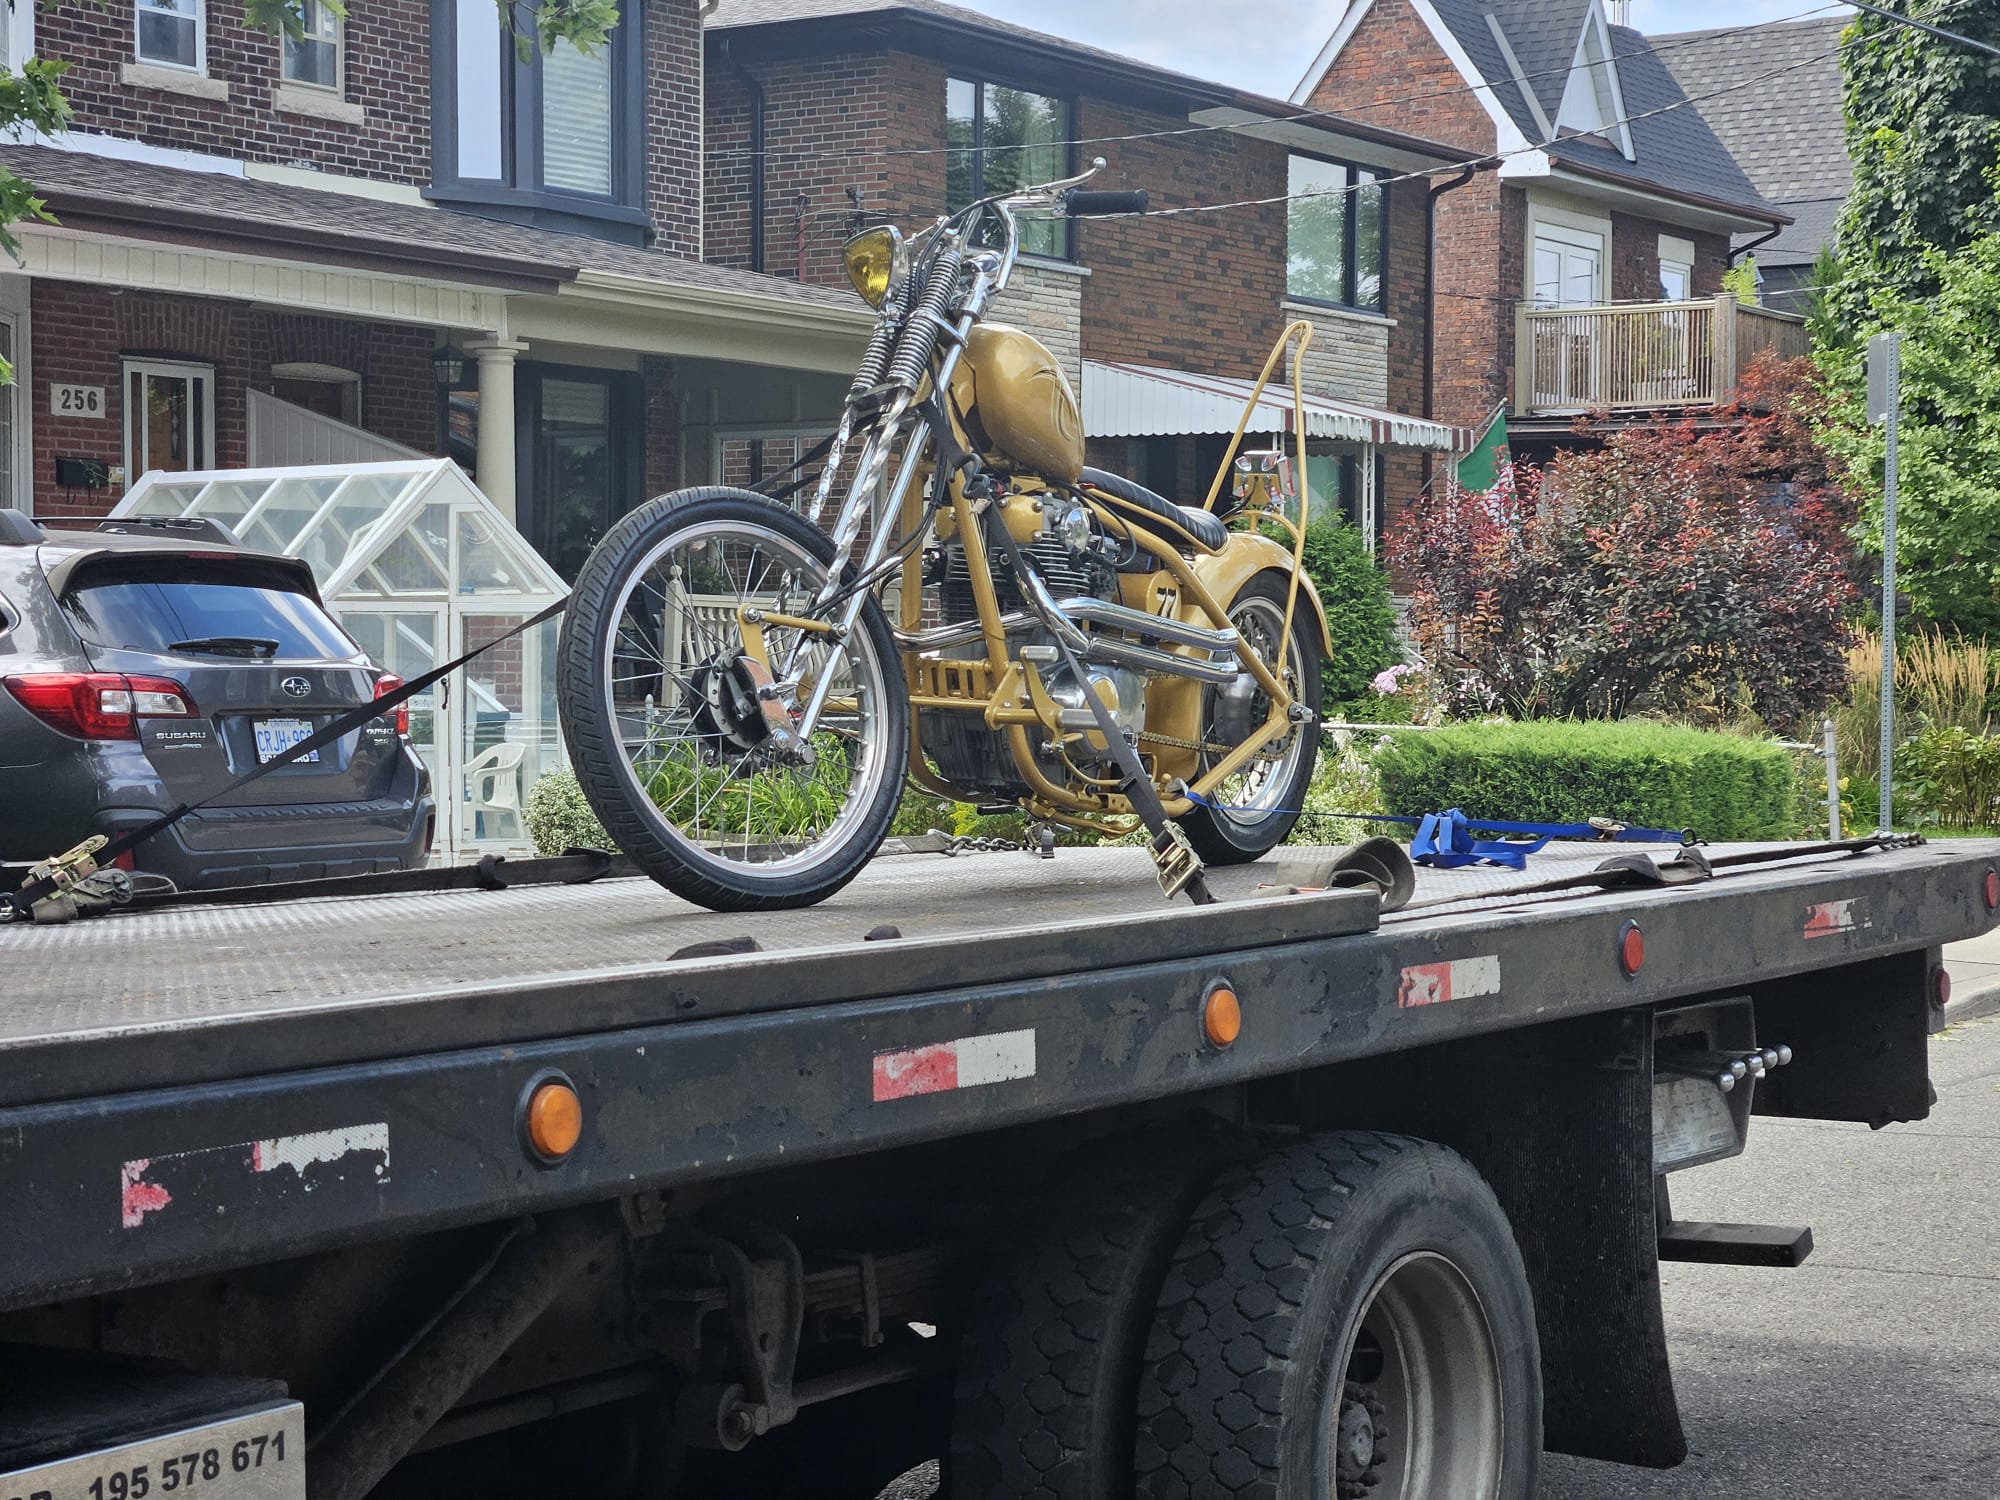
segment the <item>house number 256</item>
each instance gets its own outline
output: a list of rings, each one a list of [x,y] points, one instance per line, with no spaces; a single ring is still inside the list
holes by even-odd
[[[106,414],[105,388],[100,386],[51,383],[51,415],[76,418],[103,418]]]

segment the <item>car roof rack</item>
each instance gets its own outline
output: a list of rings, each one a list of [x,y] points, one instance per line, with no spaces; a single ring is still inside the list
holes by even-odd
[[[241,546],[240,538],[221,522],[208,517],[131,516],[97,521],[93,529],[97,532],[119,534],[152,533],[235,546]]]
[[[11,508],[0,508],[0,545],[34,545],[46,540],[46,533],[36,522],[20,510]]]

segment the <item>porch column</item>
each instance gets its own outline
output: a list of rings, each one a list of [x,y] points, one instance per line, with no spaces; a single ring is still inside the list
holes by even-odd
[[[468,341],[465,348],[477,358],[479,405],[476,458],[478,487],[511,522],[517,522],[514,360],[529,347],[525,341],[502,337]]]
[[[1377,549],[1377,509],[1381,501],[1376,489],[1376,464],[1377,446],[1371,443],[1363,446],[1358,475],[1358,518],[1363,534],[1364,547],[1367,554],[1373,556]]]

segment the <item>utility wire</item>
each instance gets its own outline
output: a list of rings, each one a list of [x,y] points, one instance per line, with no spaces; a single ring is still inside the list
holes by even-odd
[[[1859,0],[1845,0],[1849,4],[1861,11],[1925,32],[1942,39],[2000,57],[2000,46],[1953,32],[1921,20]]]
[[[836,151],[815,151],[809,148],[781,149],[767,146],[761,154],[767,159],[828,161],[1013,152],[1139,142],[1240,129],[1245,124],[1326,123],[1334,127],[1355,121],[1355,117],[1447,97],[1490,91],[1503,82],[1526,82],[1604,66],[1635,57],[1662,54],[1706,43],[1718,37],[1732,36],[1837,10],[1852,0],[1829,0],[1812,8],[1772,20],[1723,29],[1680,41],[1612,55],[1602,60],[1549,68],[1490,82],[1457,85],[1358,105],[1340,114],[1323,108],[1260,118],[1253,122],[1196,124],[1153,131],[1027,143],[1017,146],[868,147]],[[711,160],[755,159],[760,153],[747,147],[708,153]],[[1961,0],[1946,0],[1947,9]]]

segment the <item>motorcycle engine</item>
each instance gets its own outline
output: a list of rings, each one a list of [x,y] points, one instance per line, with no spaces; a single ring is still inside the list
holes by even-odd
[[[937,712],[923,714],[919,727],[923,749],[948,781],[981,797],[1011,801],[1030,790],[1018,774],[1004,737],[973,713]],[[1076,508],[1050,507],[1041,530],[1018,548],[1057,600],[1086,596],[1117,601],[1118,577],[1089,524],[1077,525]],[[927,560],[926,581],[936,586],[936,616],[926,624],[955,624],[978,618],[964,547],[953,539]],[[1144,720],[1146,682],[1142,674],[1120,668],[1088,666],[1083,671],[1121,729],[1136,735]],[[988,558],[997,601],[1002,614],[1023,609],[1025,603],[1002,548]],[[1065,666],[1043,673],[1052,697],[1066,708],[1086,708],[1085,687]],[[1048,778],[1060,784],[1071,776],[1060,755],[1042,749],[1043,733],[1030,729],[1038,760]],[[1046,633],[1038,630],[1009,637],[1014,649],[1053,644]],[[1100,775],[1112,768],[1108,756],[1081,757],[1072,745],[1071,756],[1083,768]],[[979,659],[984,647],[975,643],[944,650],[943,656]]]

